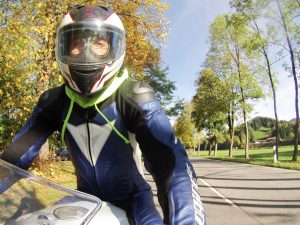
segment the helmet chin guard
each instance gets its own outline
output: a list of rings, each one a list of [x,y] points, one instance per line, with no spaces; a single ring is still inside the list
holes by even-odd
[[[114,13],[103,7],[78,7],[70,11],[64,18],[57,31],[56,42],[56,58],[61,72],[67,86],[76,92],[88,97],[96,93],[100,92],[119,71],[124,62],[126,44],[124,27],[119,17]]]
[[[100,67],[93,69],[89,68],[89,67],[85,69],[86,68],[80,68],[80,66],[74,66],[70,65],[69,67],[71,76],[72,76],[72,80],[77,84],[77,86],[81,92],[81,93],[85,95],[90,95],[88,94],[91,93],[94,83],[95,85],[99,79],[100,80],[101,77],[104,70],[104,67]]]

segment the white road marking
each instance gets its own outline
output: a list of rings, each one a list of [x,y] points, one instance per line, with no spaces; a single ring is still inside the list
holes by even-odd
[[[232,201],[228,199],[219,192],[208,183],[204,180],[200,178],[197,179],[199,180],[203,183],[211,190],[224,200],[226,202],[232,206],[233,207],[238,207],[237,205],[232,202]]]

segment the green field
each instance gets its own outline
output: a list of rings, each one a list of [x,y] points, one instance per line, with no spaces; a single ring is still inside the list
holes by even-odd
[[[274,152],[272,147],[268,148],[250,149],[249,152],[250,159],[248,160],[245,159],[245,153],[244,149],[233,150],[233,158],[228,158],[229,152],[228,150],[221,150],[217,151],[217,155],[218,156],[214,157],[214,151],[212,151],[211,156],[208,156],[208,151],[200,151],[200,156],[202,157],[216,159],[231,161],[238,162],[254,164],[259,165],[276,167],[296,170],[300,170],[300,161],[294,162],[291,161],[293,154],[293,146],[279,146],[279,161],[274,164]],[[190,152],[189,155],[198,157],[199,156],[198,152]]]
[[[271,132],[271,128],[268,128],[262,127],[258,130],[253,130],[254,141],[255,140],[262,140],[267,138],[270,137]]]

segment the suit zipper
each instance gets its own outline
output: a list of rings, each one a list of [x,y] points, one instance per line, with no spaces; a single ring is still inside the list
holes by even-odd
[[[89,154],[91,161],[93,167],[95,167],[92,157],[90,143],[91,145],[90,140],[90,136],[89,121],[88,115],[86,112],[85,117],[87,129],[88,144],[88,148]]]
[[[100,190],[98,184],[96,174],[95,167],[92,156],[91,149],[90,136],[89,121],[88,112],[87,114],[86,112],[85,117],[87,128],[88,144],[89,157],[90,156],[92,167],[93,167],[92,170],[94,181],[97,187],[98,192],[100,195]]]

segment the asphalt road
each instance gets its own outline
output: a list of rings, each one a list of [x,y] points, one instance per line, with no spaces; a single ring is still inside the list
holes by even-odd
[[[205,208],[208,225],[300,225],[300,172],[282,169],[258,166],[214,160],[192,158],[191,160],[197,175],[201,198]],[[156,189],[154,183],[151,179],[150,175],[146,173],[146,178],[153,187],[154,193],[156,193]]]

